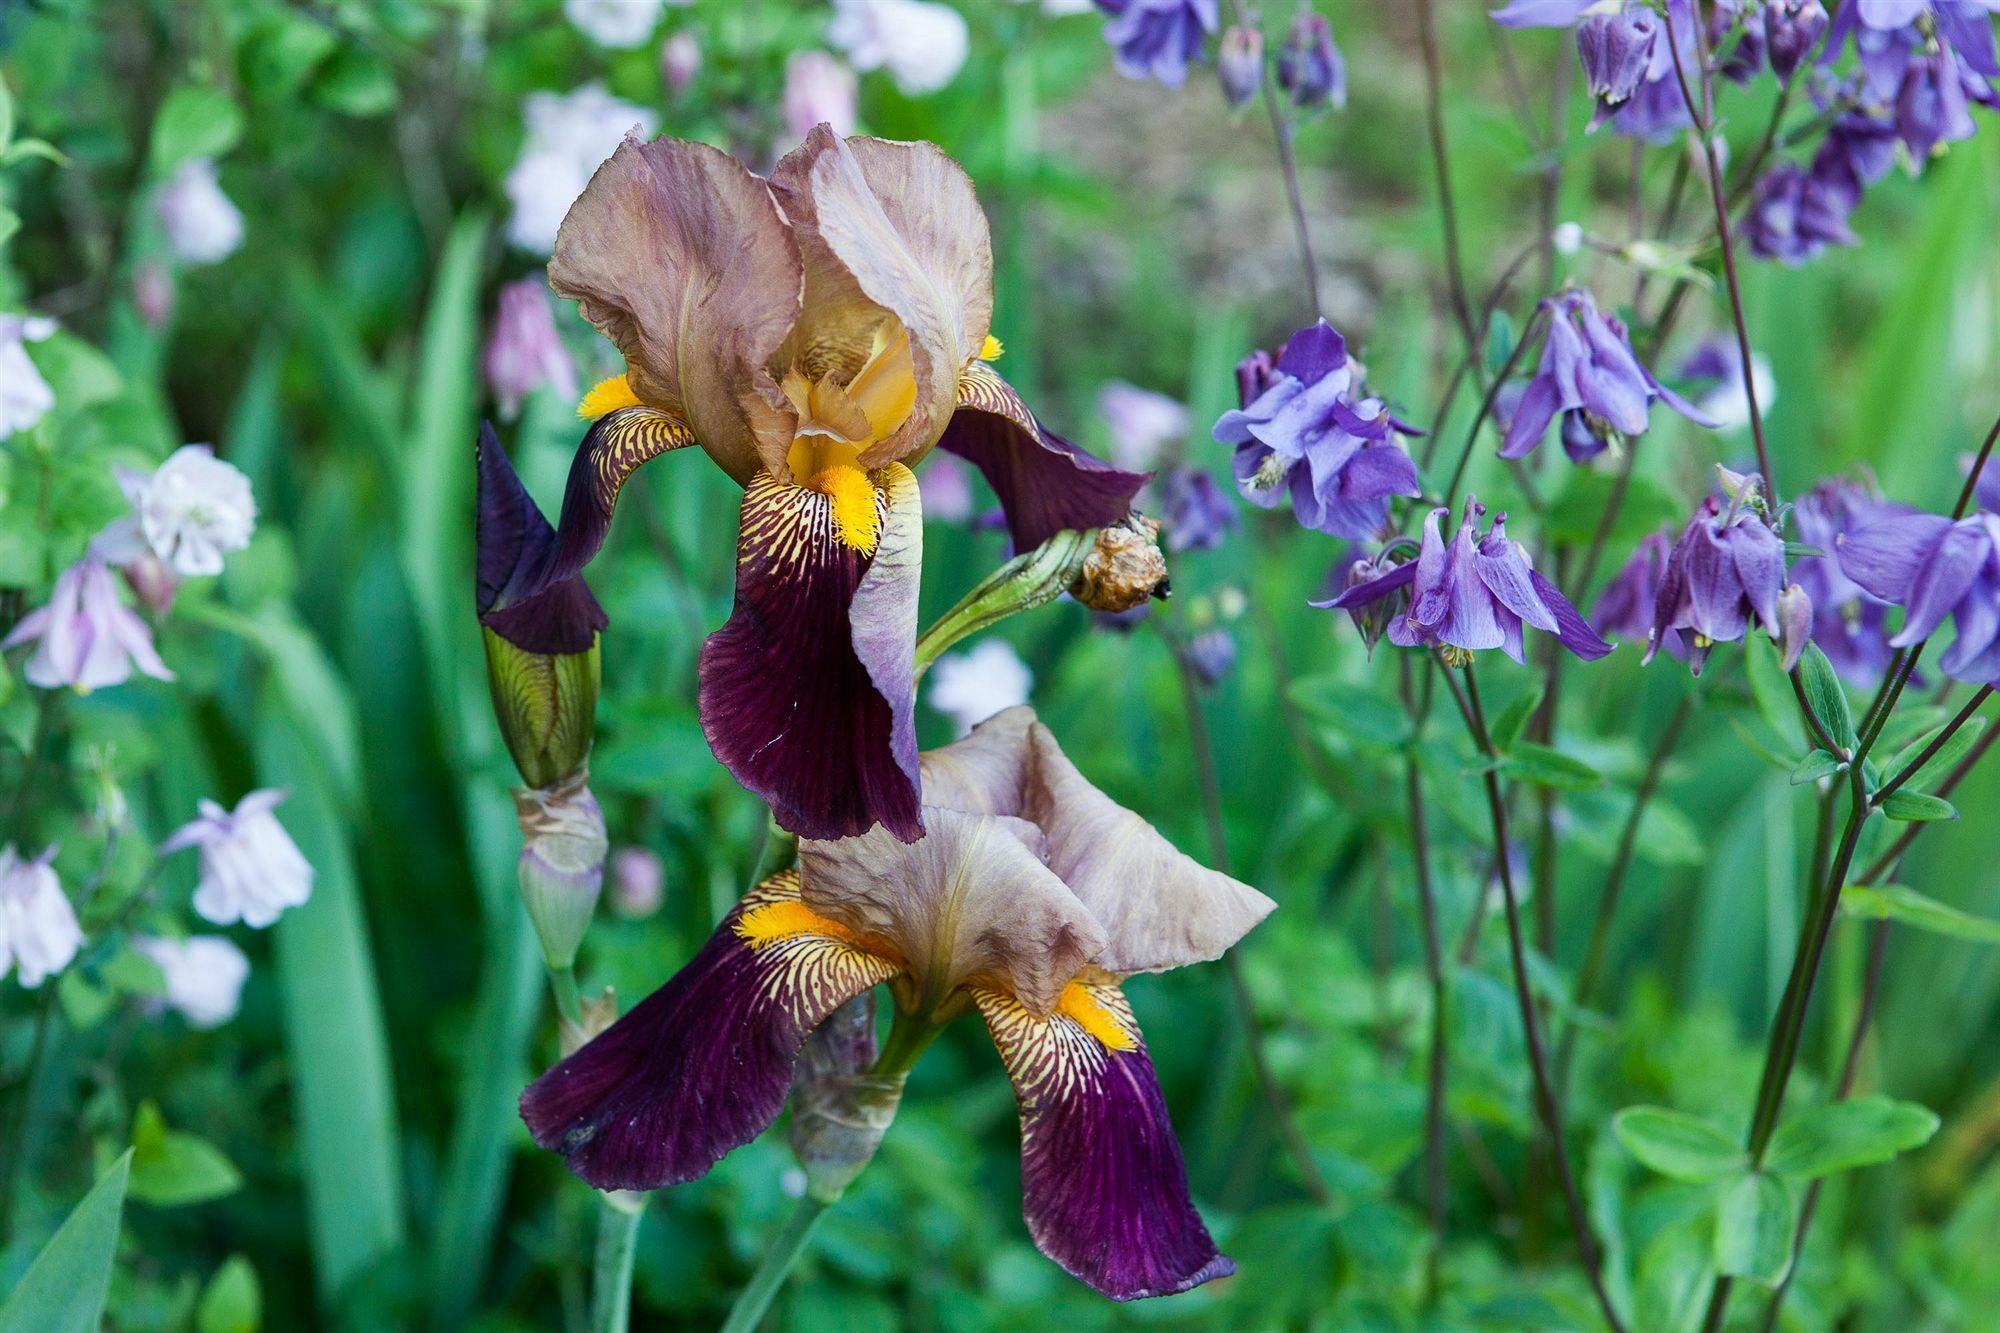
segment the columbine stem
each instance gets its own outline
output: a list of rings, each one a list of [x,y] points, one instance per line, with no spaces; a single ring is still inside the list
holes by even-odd
[[[784,1228],[773,1240],[762,1261],[737,1299],[721,1329],[721,1333],[753,1333],[805,1248],[827,1206],[807,1195],[800,1198]]]
[[[1241,1024],[1254,1074],[1279,1135],[1309,1195],[1321,1206],[1332,1203],[1332,1194],[1293,1115],[1292,1109],[1268,1062],[1253,999],[1236,950],[1224,955],[1234,1006]],[[1166,628],[1156,626],[1174,659],[1203,800],[1212,868],[1225,875],[1230,872],[1218,777],[1210,737],[1201,707],[1197,677],[1180,641]]]
[[[1469,349],[1477,356],[1478,342],[1462,268],[1458,227],[1449,169],[1441,86],[1441,59],[1438,46],[1432,0],[1417,0],[1416,15],[1424,68],[1427,129],[1438,187],[1448,290],[1455,316]]]
[[[1294,124],[1284,114],[1272,74],[1267,67],[1261,83],[1261,96],[1272,127],[1289,204],[1308,294],[1316,318],[1323,313],[1319,283],[1319,270],[1311,240],[1293,146]],[[1258,28],[1257,21],[1245,0],[1234,0],[1233,7],[1239,24],[1246,28]]]
[[[1453,508],[1456,495],[1481,430],[1492,411],[1495,400],[1535,336],[1543,312],[1538,308],[1525,327],[1502,367],[1492,380],[1469,429],[1465,442],[1443,494],[1442,505],[1447,508]]]
[[[1408,656],[1399,656],[1402,700],[1413,721],[1413,731],[1405,755],[1405,789],[1426,970],[1430,986],[1432,1006],[1425,1114],[1425,1184],[1433,1242],[1426,1266],[1426,1299],[1434,1304],[1439,1293],[1442,1256],[1447,1236],[1447,1203],[1444,1138],[1448,1068],[1448,981],[1443,962],[1439,925],[1428,852],[1428,830],[1417,753],[1424,716],[1418,707]],[[1433,669],[1426,658],[1426,671]]]
[[[593,1272],[591,1322],[592,1333],[626,1333],[630,1324],[631,1292],[637,1237],[647,1196],[643,1194],[603,1194],[601,1198]]]
[[[1624,1333],[1624,1326],[1604,1284],[1599,1253],[1583,1204],[1563,1135],[1561,1109],[1554,1090],[1526,965],[1526,949],[1510,862],[1507,812],[1497,772],[1498,753],[1487,728],[1472,666],[1466,665],[1462,690],[1448,668],[1443,674],[1478,749],[1489,763],[1482,775],[1486,790],[1507,925],[1514,983],[1529,1056],[1535,1102],[1546,1131],[1580,1257],[1605,1320],[1614,1333]]]

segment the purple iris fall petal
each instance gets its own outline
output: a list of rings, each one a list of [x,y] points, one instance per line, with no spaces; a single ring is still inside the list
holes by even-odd
[[[482,624],[528,652],[571,654],[588,651],[609,620],[578,572],[559,577],[553,569],[558,536],[521,483],[490,425],[483,422],[477,448],[476,605]],[[580,456],[590,453],[588,438]]]
[[[882,470],[885,511],[877,549],[866,557],[836,536],[828,497],[760,475],[746,490],[742,508],[735,607],[728,622],[705,641],[698,661],[700,720],[711,749],[742,785],[767,800],[780,826],[806,837],[832,838],[863,834],[878,821],[905,842],[922,836],[913,712],[914,654],[922,522],[914,476],[898,464]]]
[[[730,1150],[753,1139],[771,1124],[784,1106],[797,1053],[811,1029],[841,1004],[894,974],[896,967],[829,934],[799,934],[756,948],[742,931],[743,919],[758,908],[799,902],[798,873],[788,871],[755,890],[729,912],[691,963],[616,1023],[536,1080],[521,1096],[520,1111],[538,1145],[564,1154],[576,1175],[601,1189],[655,1189],[697,1178]]]
[[[1540,303],[1548,328],[1537,371],[1527,384],[1498,454],[1503,458],[1521,458],[1536,448],[1556,414],[1564,414],[1565,445],[1573,457],[1594,453],[1576,435],[1580,427],[1601,439],[1610,431],[1630,436],[1647,430],[1651,403],[1659,401],[1699,425],[1714,426],[1714,422],[1664,386],[1635,358],[1624,323],[1599,311],[1587,290],[1572,287]]]
[[[1008,997],[975,989],[974,995],[1017,1091],[1022,1121],[1023,1217],[1038,1248],[1075,1276],[1116,1301],[1173,1294],[1235,1272],[1235,1264],[1220,1252],[1190,1201],[1183,1161],[1152,1062],[1142,1042],[1132,1039],[1129,1049],[1115,1049],[1095,1040],[1067,1013],[1038,1019]],[[1115,986],[1084,982],[1091,996],[1128,1033],[1137,1034],[1129,1009]]]

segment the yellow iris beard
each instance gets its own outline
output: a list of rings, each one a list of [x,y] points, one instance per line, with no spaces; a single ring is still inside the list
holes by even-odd
[[[879,522],[875,488],[864,471],[857,466],[837,465],[815,473],[806,482],[807,487],[826,496],[830,499],[837,536],[842,543],[864,555],[874,555],[879,539]]]
[[[790,899],[763,904],[742,915],[732,929],[752,950],[800,935],[816,935],[830,937],[857,948],[863,947],[859,936],[843,925],[814,911],[800,900]]]
[[[621,374],[601,381],[590,389],[581,401],[577,410],[579,418],[592,421],[618,409],[641,405],[641,401],[632,389],[626,375]]]
[[[1115,1051],[1130,1051],[1137,1048],[1137,1041],[1114,1016],[1080,982],[1070,981],[1060,995],[1056,1012],[1071,1019],[1108,1049]]]
[[[1004,346],[1000,340],[989,333],[984,340],[977,359],[989,362],[997,359],[1003,354]]]

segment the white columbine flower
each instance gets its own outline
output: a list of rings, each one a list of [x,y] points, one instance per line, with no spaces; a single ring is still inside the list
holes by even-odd
[[[960,736],[998,712],[1027,703],[1033,682],[1032,673],[1006,641],[996,638],[987,638],[967,652],[944,654],[932,668],[928,701],[933,708],[952,719]]]
[[[205,798],[199,804],[200,816],[173,834],[160,848],[162,856],[189,847],[200,848],[200,879],[192,900],[195,911],[207,921],[226,926],[239,920],[255,929],[271,925],[286,908],[304,904],[310,895],[314,871],[271,812],[287,795],[278,789],[261,789],[245,795],[232,812]]]
[[[224,553],[246,548],[254,531],[257,509],[249,481],[238,468],[214,456],[208,445],[183,445],[151,474],[114,467],[114,473],[134,512],[108,526],[92,545],[94,554],[113,565],[126,566],[152,553],[177,577],[215,575],[222,571]]]
[[[601,47],[618,50],[633,49],[645,43],[657,26],[664,6],[664,0],[564,0],[563,11],[569,22]]]
[[[34,860],[22,861],[11,844],[0,850],[0,975],[15,968],[21,985],[31,989],[68,965],[84,941],[73,909],[50,863],[55,850],[52,846]]]
[[[125,682],[134,668],[161,681],[175,679],[154,648],[150,630],[144,620],[121,603],[110,572],[100,557],[91,553],[59,575],[48,604],[25,615],[0,644],[0,651],[33,641],[37,648],[23,667],[28,683],[44,689],[67,687],[83,693]]]
[[[185,264],[206,264],[221,261],[240,247],[244,237],[244,219],[242,213],[220,188],[215,161],[199,157],[183,164],[160,190],[155,200],[155,209],[173,256]]]
[[[164,1006],[180,1012],[192,1027],[206,1030],[221,1026],[236,1015],[250,966],[247,958],[233,942],[222,936],[191,936],[184,940],[150,937],[134,938],[133,947],[160,968],[165,981]]]
[[[34,427],[55,404],[54,393],[25,349],[25,341],[41,341],[54,332],[56,325],[52,319],[0,312],[0,439]]]
[[[655,113],[614,97],[593,81],[565,94],[538,92],[528,94],[523,103],[526,137],[520,154],[504,182],[513,210],[507,229],[508,239],[519,248],[543,255],[551,254],[561,221],[594,172],[631,131],[650,139],[658,126]]]
[[[834,0],[835,16],[825,33],[830,44],[846,53],[854,67],[863,71],[886,68],[903,93],[914,96],[936,92],[951,81],[965,62],[969,45],[967,22],[957,10],[929,0]]]

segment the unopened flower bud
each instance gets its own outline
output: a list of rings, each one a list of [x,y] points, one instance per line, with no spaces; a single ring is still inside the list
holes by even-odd
[[[608,841],[600,808],[587,787],[587,772],[579,772],[570,779],[544,789],[517,788],[514,798],[524,843],[518,864],[519,883],[524,902],[550,969],[569,969],[594,914],[601,888]]]
[[[663,43],[660,52],[661,79],[672,95],[677,97],[685,94],[698,76],[702,62],[702,53],[698,39],[690,31],[682,30],[674,33]]]
[[[1408,601],[1407,594],[1399,592],[1390,596],[1358,603],[1348,607],[1348,613],[1366,650],[1370,655],[1396,616],[1401,614]],[[1354,560],[1347,568],[1343,590],[1359,587],[1393,572],[1397,566],[1385,553],[1373,560],[1363,558]]]
[[[1777,641],[1782,651],[1784,671],[1790,672],[1797,663],[1811,638],[1814,621],[1814,608],[1811,598],[1801,586],[1795,583],[1787,585],[1777,599],[1777,616],[1779,631]]]
[[[611,907],[616,914],[627,919],[643,918],[657,911],[664,900],[664,869],[659,856],[647,848],[624,847],[611,856]]]
[[[1299,107],[1324,103],[1339,109],[1346,104],[1346,82],[1344,60],[1334,41],[1329,24],[1324,17],[1310,12],[1301,12],[1295,18],[1277,57],[1277,78],[1279,84]]]
[[[1769,0],[1764,11],[1765,32],[1769,63],[1781,86],[1789,83],[1795,72],[1821,38],[1829,24],[1829,15],[1819,0]]]
[[[503,738],[527,787],[549,788],[580,772],[586,763],[594,734],[594,715],[600,680],[600,653],[595,641],[587,652],[572,654],[534,653],[518,647],[489,627],[484,629],[490,691]]]
[[[1566,256],[1573,256],[1581,250],[1585,236],[1582,226],[1575,221],[1566,221],[1553,228],[1550,237],[1551,244],[1557,253]]]
[[[1166,563],[1158,545],[1158,522],[1130,513],[1122,522],[1100,529],[1094,546],[1068,590],[1077,600],[1096,612],[1123,612],[1143,604],[1150,598],[1167,596],[1170,591]]]
[[[836,1201],[871,1160],[896,1112],[906,1077],[901,1073],[877,1075],[869,1072],[876,1060],[874,993],[866,992],[836,1009],[807,1039],[794,1070],[789,1141],[806,1178],[806,1193],[820,1204]]]
[[[180,582],[179,577],[148,547],[123,566],[121,572],[128,587],[142,604],[157,617],[166,615],[173,605]]]
[[[1216,65],[1219,82],[1227,102],[1233,107],[1242,107],[1256,96],[1262,84],[1264,68],[1262,35],[1257,29],[1238,25],[1230,27],[1222,36]]]
[[[148,260],[137,264],[132,274],[132,294],[135,307],[142,321],[148,328],[156,330],[163,328],[171,318],[176,300],[176,285],[170,270],[160,262]]]
[[[1185,655],[1190,668],[1204,686],[1214,687],[1226,678],[1236,663],[1238,649],[1235,637],[1228,628],[1217,627],[1195,636],[1186,644]]]

